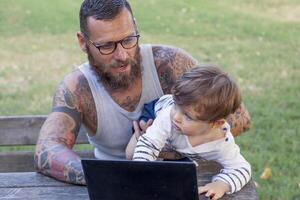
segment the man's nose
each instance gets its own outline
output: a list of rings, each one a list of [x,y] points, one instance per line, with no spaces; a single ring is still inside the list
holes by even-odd
[[[124,49],[120,43],[118,43],[116,49],[114,53],[114,58],[117,60],[122,61],[126,61],[127,57],[127,54],[126,49]]]

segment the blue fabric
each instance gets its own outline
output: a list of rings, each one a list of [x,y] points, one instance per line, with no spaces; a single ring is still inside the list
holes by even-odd
[[[156,116],[155,115],[154,109],[155,107],[155,103],[160,99],[158,98],[148,103],[144,104],[144,105],[141,116],[139,117],[138,122],[142,120],[144,120],[146,123],[149,119],[153,119],[154,120]],[[132,133],[134,133],[134,127],[132,127]]]
[[[144,120],[146,123],[149,119],[153,119],[154,120],[156,116],[155,115],[154,109],[155,105],[155,103],[160,99],[156,99],[150,102],[151,103],[144,104],[144,109],[143,107],[142,113],[139,119],[139,121]]]

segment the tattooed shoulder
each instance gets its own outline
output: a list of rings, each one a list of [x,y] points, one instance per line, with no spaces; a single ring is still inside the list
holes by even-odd
[[[78,106],[78,110],[83,113],[82,114],[83,118],[82,117],[83,122],[86,126],[87,127],[94,132],[96,131],[97,127],[97,115],[96,108],[93,96],[89,85],[87,80],[85,76],[80,72],[77,77],[77,81],[73,92],[78,102],[77,101]]]
[[[55,92],[53,99],[53,107],[57,107],[66,105],[65,104],[65,101],[64,96],[66,89],[65,83],[62,81],[59,85],[56,91]]]
[[[164,93],[170,93],[170,91],[177,77],[181,75],[183,72],[190,68],[191,68],[197,64],[197,61],[191,56],[188,53],[181,49],[173,47],[167,46],[153,46],[152,48],[153,52],[154,60],[157,70],[160,82]]]
[[[55,93],[53,101],[53,107],[59,107],[63,106],[68,108],[71,109],[79,109],[81,95],[83,95],[82,92],[89,90],[88,84],[86,79],[85,79],[84,75],[76,71],[74,71],[69,75],[65,77],[58,87]]]

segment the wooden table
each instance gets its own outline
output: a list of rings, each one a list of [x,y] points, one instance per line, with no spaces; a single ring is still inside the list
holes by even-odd
[[[87,189],[85,186],[79,186],[63,183],[35,172],[19,172],[17,173],[0,173],[0,200],[4,199],[15,200],[29,200],[46,199],[53,200],[80,200],[89,199]]]
[[[217,163],[212,161],[207,161],[201,162],[198,161],[199,166],[197,168],[197,174],[198,186],[204,185],[210,182],[213,175],[217,174],[220,170],[222,166]],[[257,200],[259,199],[256,191],[256,187],[253,181],[252,180],[242,188],[242,190],[230,195],[224,195],[222,199],[223,200]],[[206,200],[209,198],[207,198],[203,195],[199,196],[199,200]]]
[[[0,200],[4,199],[15,200],[35,200],[39,199],[64,200],[80,200],[89,199],[87,189],[85,186],[80,186],[68,184],[58,181],[35,172],[20,172],[16,173],[0,173]],[[232,200],[236,199],[241,200],[257,200],[258,198],[254,184],[251,180],[241,191],[231,195],[226,195],[221,199],[226,200]],[[200,164],[198,168],[198,185],[202,185],[209,182],[212,176],[219,167],[217,164],[214,164],[205,162]],[[198,198],[201,200],[207,199],[202,195]]]
[[[16,152],[0,152],[0,172],[14,172],[18,171],[18,173],[0,173],[0,200],[4,199],[31,200],[43,199],[58,200],[79,200],[89,199],[86,187],[67,184],[42,175],[34,172],[27,172],[30,171],[34,171],[34,151],[18,151]],[[0,116],[0,146],[31,145],[35,145],[42,125],[46,119],[46,116]],[[210,182],[212,176],[219,172],[220,166],[214,162],[204,161],[198,161],[199,164],[197,172],[198,176],[198,186],[203,185]],[[245,200],[257,200],[258,198],[253,180],[240,191],[232,195],[226,195],[221,199],[226,200],[232,199]],[[82,127],[79,135],[76,141],[77,144],[85,144],[89,143],[86,136],[86,132]],[[93,158],[93,151],[79,151],[78,153],[83,157]],[[203,195],[198,199],[202,200],[207,199]]]
[[[63,200],[79,200],[89,199],[87,190],[85,186],[80,186],[68,184],[58,181],[35,172],[19,172],[17,173],[0,173],[0,200],[4,199],[8,199],[12,200],[17,199],[27,199],[33,200],[40,199]],[[258,199],[255,188],[254,184],[251,180],[241,191],[231,195],[226,195],[221,199],[227,200],[231,199],[248,200],[252,199],[254,200]],[[202,185],[210,181],[211,173],[202,173],[197,175],[199,179],[198,184]],[[201,165],[199,169],[200,173],[206,166]],[[202,195],[198,198],[201,200],[207,199]]]

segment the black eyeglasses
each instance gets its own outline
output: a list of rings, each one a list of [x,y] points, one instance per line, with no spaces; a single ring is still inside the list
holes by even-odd
[[[138,33],[137,35],[131,36],[129,36],[121,40],[113,42],[108,42],[102,45],[98,45],[94,43],[94,42],[89,39],[89,40],[93,46],[98,49],[101,54],[106,55],[112,54],[116,49],[119,42],[123,48],[126,49],[130,49],[136,46],[138,42],[140,36]]]

